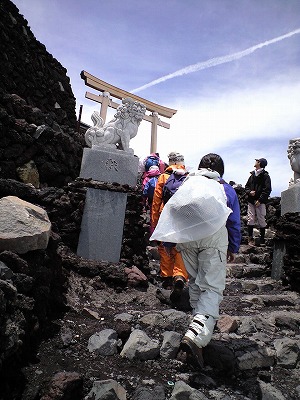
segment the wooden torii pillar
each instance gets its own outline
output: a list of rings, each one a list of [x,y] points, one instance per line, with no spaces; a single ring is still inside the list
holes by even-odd
[[[88,92],[86,92],[85,97],[91,100],[101,103],[100,115],[105,124],[108,107],[117,108],[120,104],[115,102],[110,99],[110,96],[123,100],[123,98],[129,97],[144,104],[147,110],[151,112],[151,115],[144,115],[143,119],[151,123],[151,134],[150,153],[157,152],[157,126],[161,126],[167,129],[170,129],[170,124],[164,122],[160,120],[159,116],[170,118],[177,112],[177,110],[171,109],[152,102],[128,92],[118,88],[99,79],[85,71],[81,71],[81,77],[85,82],[86,85],[103,93],[104,94],[98,95]]]

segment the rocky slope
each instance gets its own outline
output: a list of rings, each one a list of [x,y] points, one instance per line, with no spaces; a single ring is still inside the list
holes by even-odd
[[[300,296],[270,278],[270,270],[263,261],[269,257],[269,248],[243,246],[235,264],[227,265],[228,275],[224,299],[221,306],[222,315],[216,327],[212,342],[206,347],[204,352],[205,366],[201,371],[188,364],[178,353],[179,340],[185,329],[190,317],[186,296],[179,304],[170,304],[167,291],[161,289],[157,277],[158,265],[156,249],[149,247],[149,253],[152,279],[147,290],[129,287],[119,291],[108,287],[98,277],[90,278],[71,272],[68,278],[69,285],[67,293],[68,309],[64,317],[53,321],[53,330],[37,350],[36,358],[22,370],[27,381],[22,399],[130,399],[141,400],[150,399],[298,399],[300,395],[299,355],[300,351]]]
[[[19,12],[18,8],[9,0],[0,0],[0,51],[1,55],[0,72],[0,178],[8,178],[32,183],[36,187],[53,186],[60,187],[75,179],[79,174],[84,143],[84,137],[76,131],[76,117],[75,108],[76,100],[73,94],[67,71],[46,49],[44,45],[37,40],[31,30],[26,19]]]

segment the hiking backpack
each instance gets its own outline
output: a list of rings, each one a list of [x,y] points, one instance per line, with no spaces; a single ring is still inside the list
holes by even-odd
[[[174,194],[178,189],[185,179],[187,175],[186,174],[182,175],[180,174],[172,173],[165,183],[164,188],[163,186],[162,199],[165,205],[168,201]]]
[[[171,198],[163,208],[159,218],[158,223],[150,239],[163,242],[184,243],[201,240],[216,233],[223,225],[225,225],[229,215],[232,211],[226,204],[227,199],[223,185],[213,179],[209,179],[205,176],[197,175],[191,175],[184,183],[180,189],[176,191]]]
[[[160,161],[158,157],[153,155],[149,155],[145,161],[145,165],[144,163],[145,169],[145,171],[149,171],[150,167],[153,166],[158,166],[159,168]]]
[[[147,197],[149,203],[151,204],[153,200],[154,193],[158,178],[158,176],[153,176],[155,177],[150,178],[146,184],[144,190],[143,189],[143,194],[146,198]]]

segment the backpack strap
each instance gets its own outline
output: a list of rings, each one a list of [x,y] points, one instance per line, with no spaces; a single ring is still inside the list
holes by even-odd
[[[180,185],[182,184],[185,179],[187,175],[188,174],[180,175],[173,172],[172,172],[169,177],[166,181],[163,187],[162,198],[164,204],[166,204],[168,201],[173,195],[177,190]],[[179,184],[175,185],[175,182],[180,182]],[[168,186],[171,185],[170,187]]]

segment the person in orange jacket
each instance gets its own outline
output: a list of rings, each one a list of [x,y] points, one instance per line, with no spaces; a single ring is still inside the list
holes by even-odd
[[[185,286],[188,276],[180,253],[176,249],[175,247],[170,247],[166,248],[163,243],[159,243],[158,250],[160,257],[160,275],[163,280],[163,288],[172,289],[170,299],[175,301],[180,295]],[[153,232],[157,224],[164,205],[163,198],[163,187],[170,176],[173,172],[184,175],[187,174],[184,163],[184,156],[176,152],[172,152],[168,155],[169,161],[169,165],[161,175],[159,176],[154,193],[152,205],[151,220],[151,226]]]

